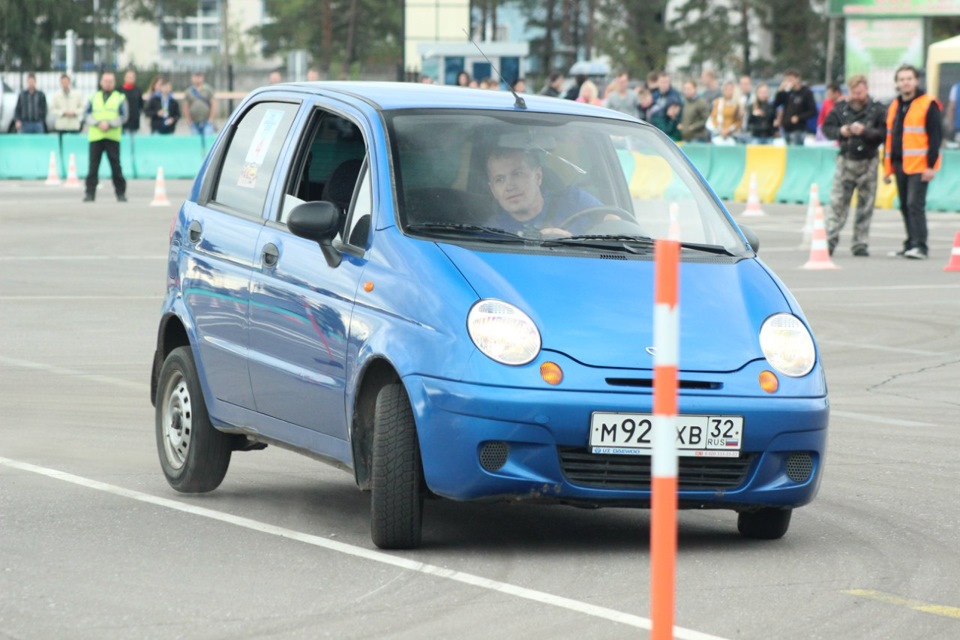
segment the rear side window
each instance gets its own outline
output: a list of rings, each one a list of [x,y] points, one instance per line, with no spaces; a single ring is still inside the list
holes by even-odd
[[[257,217],[261,216],[271,181],[275,172],[277,161],[298,109],[298,105],[286,103],[260,103],[251,108],[240,120],[226,152],[213,199],[217,203],[243,214]]]

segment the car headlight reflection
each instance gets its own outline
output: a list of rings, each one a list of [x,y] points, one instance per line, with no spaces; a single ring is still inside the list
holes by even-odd
[[[467,322],[468,332],[476,347],[487,356],[500,363],[510,365],[522,365],[530,362],[538,355],[541,345],[541,337],[535,324],[523,311],[508,303],[493,298],[476,302],[468,313]]]
[[[781,313],[769,317],[763,324],[760,331],[760,346],[767,360],[777,371],[791,377],[801,377],[810,372],[814,366],[816,355],[812,336],[802,322],[791,314]]]

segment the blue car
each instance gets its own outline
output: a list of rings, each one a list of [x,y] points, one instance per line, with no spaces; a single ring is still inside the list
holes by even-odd
[[[371,539],[381,549],[419,546],[425,499],[539,501],[585,506],[650,506],[654,241],[680,232],[678,478],[680,507],[736,510],[739,530],[746,537],[774,539],[787,532],[792,510],[814,499],[821,478],[829,409],[826,383],[810,328],[794,296],[757,256],[757,237],[739,227],[678,147],[655,128],[611,110],[538,96],[394,83],[277,84],[249,94],[224,126],[171,228],[166,287],[152,374],[158,452],[165,479],[179,492],[208,492],[220,486],[233,453],[279,445],[349,470],[361,490],[371,492]]]

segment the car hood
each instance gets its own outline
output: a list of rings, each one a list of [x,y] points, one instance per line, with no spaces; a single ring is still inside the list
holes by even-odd
[[[541,332],[543,350],[559,352],[586,365],[611,368],[652,369],[653,359],[646,349],[653,346],[653,299],[654,263],[652,259],[629,260],[535,253],[481,252],[454,245],[439,245],[481,298],[497,298],[518,306],[532,318]],[[684,261],[680,267],[680,337],[679,366],[684,371],[732,372],[763,356],[758,339],[761,323],[772,313],[791,312],[785,296],[760,262],[753,258],[736,261]]]

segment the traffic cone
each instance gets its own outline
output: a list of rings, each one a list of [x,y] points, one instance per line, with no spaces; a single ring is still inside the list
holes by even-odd
[[[69,156],[68,170],[66,180],[63,185],[65,188],[80,188],[81,184],[78,178],[75,155],[72,152]]]
[[[957,232],[955,236],[954,243],[951,252],[951,256],[948,264],[944,267],[944,271],[960,271],[960,232]]]
[[[149,206],[170,206],[170,202],[167,197],[165,183],[163,168],[158,166],[154,197]]]
[[[840,267],[833,263],[830,257],[824,220],[824,216],[822,207],[818,205],[815,210],[809,259],[801,268],[804,269],[838,269]]]
[[[746,208],[743,214],[746,217],[758,217],[766,215],[761,207],[758,193],[757,182],[755,173],[751,173],[749,185],[748,198]]]
[[[669,207],[669,216],[668,239],[677,241],[681,241],[681,229],[679,221],[679,206],[677,202],[672,202]]]
[[[801,249],[809,247],[811,240],[814,222],[816,208],[820,207],[818,184],[812,183],[810,189],[807,212],[803,229],[803,237],[800,246]]]
[[[57,166],[56,156],[56,152],[51,151],[47,178],[45,182],[46,185],[57,186],[61,183]]]

